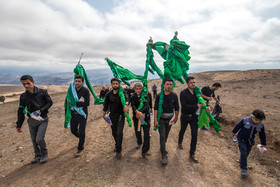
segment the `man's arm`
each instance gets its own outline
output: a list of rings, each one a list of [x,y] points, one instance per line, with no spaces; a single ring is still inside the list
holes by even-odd
[[[44,96],[44,100],[46,101],[46,105],[41,108],[40,111],[41,113],[47,110],[52,106],[53,102],[47,91],[45,91]]]
[[[84,99],[85,100],[80,102],[76,102],[76,106],[79,107],[85,107],[89,106],[90,102],[90,96],[89,91],[87,88],[86,90],[82,96]]]
[[[220,104],[220,102],[216,96],[214,97],[213,97],[215,101],[219,104]]]
[[[23,97],[23,95],[20,96],[20,101],[19,105],[20,105],[17,112],[17,123],[16,121],[17,127],[16,125],[17,132],[20,132],[18,133],[22,132],[21,128],[25,118],[25,114],[23,112],[26,105],[25,100]]]
[[[259,132],[260,142],[261,140],[261,145],[265,146],[266,144],[267,146],[266,141],[266,136],[265,129],[264,126],[261,130],[261,132]]]
[[[157,117],[158,113],[158,110],[154,110],[154,127],[155,129],[158,125]]]
[[[212,97],[209,97],[201,93],[202,98],[203,98],[209,101],[212,100]]]
[[[239,121],[233,129],[232,132],[234,134],[236,134],[244,125],[243,119]]]

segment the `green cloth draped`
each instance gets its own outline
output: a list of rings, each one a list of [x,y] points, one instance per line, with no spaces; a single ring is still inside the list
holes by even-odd
[[[184,78],[186,80],[188,76],[187,71],[189,70],[189,66],[188,62],[190,59],[188,48],[191,47],[184,42],[179,40],[176,35],[175,35],[171,41],[170,40],[170,45],[164,42],[157,42],[151,45],[159,54],[165,61],[164,62],[164,75],[161,71],[156,65],[152,59],[152,61],[151,66],[154,71],[156,71],[162,80],[161,89],[159,100],[158,116],[157,117],[158,121],[159,121],[162,111],[162,107],[164,96],[164,90],[163,83],[165,78],[173,78],[174,88],[176,85],[175,81],[177,80],[184,84],[186,82],[182,79]],[[157,127],[156,129],[153,130],[157,130]],[[153,57],[153,55],[150,56]]]
[[[136,75],[131,72],[127,69],[126,69],[119,65],[113,62],[109,59],[107,59],[107,62],[111,70],[112,70],[113,76],[118,78],[122,81],[127,85],[130,86],[130,83],[127,81],[134,79],[143,79],[143,76]],[[124,90],[119,85],[118,95],[120,96],[121,102],[123,106],[124,108],[125,106],[125,102],[126,102],[124,94]],[[124,113],[124,114],[127,119],[127,121],[130,127],[132,126],[131,121],[131,117],[130,119],[129,113],[125,112]]]
[[[211,113],[207,113],[206,110],[207,107],[205,101],[201,96],[201,92],[202,93],[199,87],[197,85],[194,90],[194,92],[196,96],[198,99],[199,104],[204,104],[200,111],[200,113],[198,119],[198,128],[202,128],[204,126],[209,127],[209,122],[208,117],[210,120],[210,122],[216,132],[222,131],[218,121],[215,119],[214,118]]]
[[[76,107],[76,102],[73,95],[72,90],[71,83],[68,89],[66,97],[64,103],[64,107],[66,110],[64,125],[64,128],[67,128],[67,126],[71,119],[71,109],[72,107]],[[75,75],[74,76],[78,75],[82,75],[83,76],[88,89],[89,89],[92,94],[94,98],[94,104],[96,105],[103,104],[105,98],[101,99],[97,97],[88,77],[85,70],[81,64],[77,64],[73,71],[74,71]],[[68,104],[67,106],[67,102],[68,100]]]
[[[157,66],[153,60],[151,60],[150,66],[159,76],[163,80],[166,78],[172,78],[175,86],[176,86],[175,81],[177,80],[183,84],[185,84],[186,79],[190,76],[186,73],[189,69],[189,65],[188,61],[192,58],[189,56],[189,50],[188,50],[190,46],[185,43],[184,41],[180,41],[175,34],[169,45],[163,42],[157,42],[151,45],[153,49],[157,51],[164,60],[164,75],[161,71]],[[201,91],[197,85],[194,91],[200,104],[205,103],[200,112],[198,119],[198,125],[201,129],[204,125],[209,127],[209,122],[208,117],[210,120],[210,122],[216,132],[221,131],[218,120],[215,120],[211,113],[207,113],[205,109],[207,107],[204,100],[201,96]],[[158,122],[162,111],[162,106],[164,95],[163,81],[162,83],[159,101],[158,115],[157,117]],[[149,56],[153,59],[153,54]]]

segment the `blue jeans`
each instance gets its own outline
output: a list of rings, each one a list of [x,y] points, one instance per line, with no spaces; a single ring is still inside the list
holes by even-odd
[[[239,157],[240,168],[243,169],[247,170],[247,157],[248,157],[251,150],[252,146],[248,140],[244,140],[238,137],[238,144],[240,152],[240,159]]]

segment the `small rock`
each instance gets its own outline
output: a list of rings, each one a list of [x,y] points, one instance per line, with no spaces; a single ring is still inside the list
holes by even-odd
[[[105,158],[108,159],[110,156],[109,155]]]

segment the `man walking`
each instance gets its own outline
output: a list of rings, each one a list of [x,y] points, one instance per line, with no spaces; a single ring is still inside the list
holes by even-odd
[[[128,101],[125,106],[122,105],[121,100],[121,99],[118,93],[120,84],[118,79],[116,78],[112,78],[111,81],[112,90],[108,92],[105,98],[103,110],[103,117],[105,121],[107,120],[105,116],[106,112],[110,111],[110,112],[109,116],[112,124],[111,126],[112,132],[115,142],[115,146],[114,150],[116,153],[116,157],[117,159],[121,159],[122,144],[123,136],[123,132],[125,119],[124,112],[128,112]],[[125,93],[126,98],[126,102],[128,99],[127,96]]]
[[[145,98],[146,101],[143,103],[143,107],[142,108],[138,110],[138,108],[140,104],[141,94],[143,90],[143,84],[140,82],[136,82],[134,85],[134,89],[135,93],[131,96],[130,100],[133,111],[133,119],[135,131],[135,133],[137,140],[137,144],[136,148],[138,149],[140,148],[142,144],[141,127],[138,130],[139,120],[141,120],[140,125],[142,126],[144,133],[144,141],[142,149],[142,156],[144,157],[149,156],[152,154],[148,153],[150,146],[150,115],[152,107],[152,98],[150,93],[148,92]]]
[[[215,83],[211,86],[206,86],[201,89],[202,95],[201,93],[202,99],[203,97],[205,101],[207,106],[209,106],[209,101],[213,100],[211,99],[213,98],[219,105],[220,103],[219,99],[215,96],[215,91],[219,89],[220,87],[221,89],[221,84],[219,83]],[[204,126],[200,129],[205,130],[209,130]]]
[[[164,82],[164,95],[162,107],[163,112],[162,112],[158,123],[157,118],[158,111],[160,95],[157,95],[155,102],[154,111],[154,127],[160,126],[158,128],[160,136],[160,149],[162,156],[162,164],[165,165],[167,164],[167,157],[166,144],[169,132],[170,132],[171,126],[177,122],[179,110],[179,106],[178,99],[177,95],[173,92],[172,93],[173,81],[172,79],[165,79]],[[174,109],[175,111],[175,116],[174,113]]]
[[[206,86],[201,89],[202,93],[201,96],[205,99],[207,107],[208,105],[209,107],[209,101],[213,100],[212,99],[212,98],[216,101],[217,101],[218,104],[220,104],[220,103],[219,99],[215,96],[215,91],[219,89],[220,87],[221,89],[221,84],[219,83],[215,83],[211,86]]]
[[[78,149],[77,153],[74,157],[79,157],[81,154],[84,148],[85,138],[85,132],[88,115],[88,107],[90,103],[90,97],[89,90],[85,87],[83,86],[84,82],[84,77],[80,75],[76,75],[74,79],[74,82],[76,94],[78,98],[78,101],[76,101],[76,107],[72,108],[71,111],[71,122],[70,120],[71,130],[72,134],[79,138]]]
[[[194,89],[196,85],[195,78],[190,76],[186,79],[188,87],[182,91],[181,91],[180,95],[181,111],[181,119],[180,117],[181,123],[181,128],[179,132],[178,147],[181,149],[183,149],[182,143],[183,141],[184,134],[187,128],[188,124],[190,124],[191,130],[191,141],[189,154],[190,154],[189,158],[196,163],[198,163],[198,161],[195,156],[196,146],[197,142],[198,124],[197,125],[198,120],[198,116],[196,115],[196,111],[203,106],[201,105],[203,104],[198,104],[198,99],[194,93]],[[206,108],[206,112],[210,112],[210,108]]]
[[[156,98],[157,94],[157,89],[158,89],[155,83],[152,88],[154,100]]]
[[[102,85],[102,89],[101,89],[99,98],[103,99],[106,95],[109,90],[110,89],[107,89],[105,85]]]
[[[35,81],[34,81],[32,76],[28,75],[23,75],[20,79],[21,82],[26,91],[20,95],[20,99],[19,108],[17,114],[17,126],[16,128],[18,133],[22,132],[21,128],[25,118],[24,113],[25,115],[25,108],[27,108],[27,116],[29,117],[27,121],[28,122],[30,134],[33,145],[35,156],[31,163],[33,164],[38,162],[43,163],[47,162],[48,158],[48,151],[46,145],[45,139],[45,135],[47,128],[49,119],[47,114],[49,109],[53,103],[47,91],[34,86]]]

